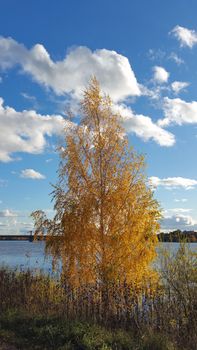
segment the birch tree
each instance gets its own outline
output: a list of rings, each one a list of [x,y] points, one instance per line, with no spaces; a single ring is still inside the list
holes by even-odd
[[[150,265],[155,255],[155,249],[157,242],[158,221],[160,217],[160,210],[157,202],[153,197],[153,192],[149,186],[145,172],[145,166],[144,157],[136,153],[134,149],[130,147],[126,133],[122,125],[122,116],[113,112],[111,99],[101,92],[98,82],[94,77],[85,91],[81,106],[81,119],[79,125],[72,129],[72,133],[65,133],[64,143],[59,148],[60,162],[58,172],[58,180],[53,193],[55,216],[53,220],[48,220],[43,211],[37,211],[32,214],[35,220],[35,232],[40,233],[43,229],[47,232],[46,249],[53,257],[54,261],[61,260],[63,273],[71,285],[78,285],[96,282],[106,283],[110,281],[116,282],[139,283],[152,272]]]

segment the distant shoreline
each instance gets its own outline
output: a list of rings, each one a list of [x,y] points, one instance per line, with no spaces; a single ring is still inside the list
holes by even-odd
[[[28,241],[32,242],[34,240],[34,236],[32,234],[30,235],[0,235],[0,241]],[[38,236],[37,235],[36,240],[41,241],[41,240],[45,240],[47,238],[44,236]]]
[[[158,234],[158,238],[160,242],[165,242],[176,243],[180,242],[185,241],[189,243],[197,243],[197,232],[193,231],[187,231],[176,230],[166,233],[160,232],[162,233]]]
[[[185,241],[189,243],[197,243],[197,232],[193,231],[184,231],[177,230],[167,233],[162,233],[158,234],[158,238],[159,242],[163,242],[178,243],[181,241]],[[33,242],[34,240],[41,241],[45,241],[46,240],[46,236],[41,235],[37,235],[35,239],[34,236],[32,232],[30,234],[16,235],[0,235],[0,241],[26,241]]]

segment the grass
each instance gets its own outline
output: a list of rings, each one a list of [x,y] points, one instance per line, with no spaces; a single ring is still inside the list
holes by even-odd
[[[156,350],[197,350],[197,265],[196,254],[186,250],[184,244],[179,250],[176,256],[169,256],[166,252],[163,256],[159,282],[153,292],[150,284],[145,284],[137,294],[134,285],[110,285],[103,291],[99,285],[93,286],[85,286],[72,290],[61,280],[56,280],[48,276],[40,274],[35,275],[30,271],[12,271],[4,268],[0,269],[0,340],[8,344],[15,345],[17,349],[25,350],[32,349],[75,349]]]
[[[35,349],[39,350],[50,349],[59,350],[74,349],[95,350],[99,349],[106,350],[114,349],[119,350],[171,350],[175,349],[171,342],[168,341],[163,335],[157,334],[158,335],[147,334],[140,338],[136,338],[131,331],[127,331],[120,329],[110,330],[98,325],[92,325],[86,322],[68,321],[52,317],[47,319],[45,318],[32,318],[27,315],[20,315],[15,312],[11,312],[0,317],[0,336],[6,343],[13,344],[19,349],[30,350]]]

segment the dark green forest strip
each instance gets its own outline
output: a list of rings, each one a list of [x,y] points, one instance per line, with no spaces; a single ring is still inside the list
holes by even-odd
[[[189,243],[193,243],[197,242],[197,232],[195,231],[188,231],[174,230],[174,231],[167,233],[160,233],[158,236],[159,241],[162,242],[170,242],[172,243],[185,241]]]

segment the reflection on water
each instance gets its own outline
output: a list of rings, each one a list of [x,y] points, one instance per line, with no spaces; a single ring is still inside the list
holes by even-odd
[[[44,250],[45,246],[45,242],[40,242],[18,241],[0,241],[0,265],[9,266],[7,267],[14,268],[25,269],[29,268],[30,269],[34,269],[43,270],[44,272],[51,273],[52,271],[52,261],[51,257],[45,257]],[[179,245],[179,243],[171,243],[160,243],[157,249],[159,255],[160,247],[172,252],[177,252]],[[192,250],[197,252],[197,243],[188,244]]]

